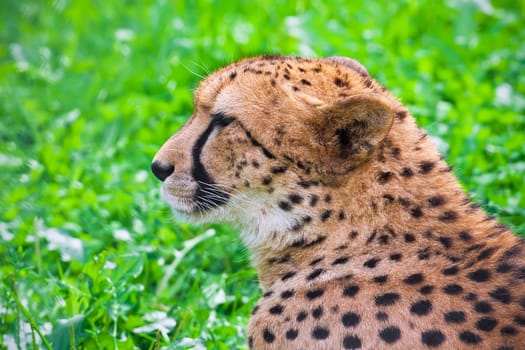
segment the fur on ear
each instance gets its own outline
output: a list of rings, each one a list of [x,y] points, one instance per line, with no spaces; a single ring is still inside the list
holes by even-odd
[[[333,56],[326,58],[326,60],[345,66],[355,71],[361,75],[361,76],[366,78],[370,77],[368,72],[364,66],[356,60],[351,58],[339,56]]]
[[[348,97],[331,104],[318,108],[322,116],[311,121],[311,125],[321,151],[323,154],[320,158],[320,171],[328,175],[344,175],[354,169],[366,160],[387,136],[394,121],[395,112],[391,101],[379,94],[361,94]]]

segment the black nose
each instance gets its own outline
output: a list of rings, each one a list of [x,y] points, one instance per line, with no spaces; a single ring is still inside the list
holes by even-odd
[[[151,166],[152,171],[156,177],[162,181],[163,181],[169,176],[173,173],[174,169],[173,165],[163,163],[159,161],[154,161]]]

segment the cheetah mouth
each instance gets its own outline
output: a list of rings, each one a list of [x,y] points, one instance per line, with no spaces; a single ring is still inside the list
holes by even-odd
[[[172,184],[165,184],[161,189],[161,194],[164,199],[176,213],[188,215],[204,214],[223,205],[228,202],[230,197],[229,193],[215,185],[198,181],[195,186],[188,186],[188,184],[179,184],[177,187]]]

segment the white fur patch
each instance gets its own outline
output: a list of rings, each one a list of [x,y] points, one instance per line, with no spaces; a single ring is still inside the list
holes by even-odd
[[[172,195],[163,189],[162,194],[164,198],[172,208],[175,216],[185,221],[200,224],[214,222],[227,222],[232,224],[240,230],[243,243],[253,252],[262,247],[278,249],[291,244],[295,240],[303,238],[303,233],[299,230],[293,235],[283,233],[290,230],[300,222],[304,214],[291,211],[285,211],[279,208],[275,196],[264,193],[242,193],[231,195],[229,200],[224,205],[201,212],[194,212],[196,205],[190,198],[179,198]]]

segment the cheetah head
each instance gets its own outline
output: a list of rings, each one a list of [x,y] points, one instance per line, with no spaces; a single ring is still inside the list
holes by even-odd
[[[271,240],[273,232],[296,228],[309,216],[309,208],[292,205],[305,201],[300,192],[311,185],[339,186],[353,178],[355,172],[368,162],[391,128],[399,103],[370,78],[366,70],[354,60],[345,58],[307,59],[292,57],[259,57],[234,63],[212,74],[200,84],[195,94],[195,109],[189,121],[160,148],[152,164],[153,173],[162,181],[162,194],[176,215],[193,222],[232,221],[250,232],[244,236],[254,244],[262,240]]]

